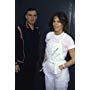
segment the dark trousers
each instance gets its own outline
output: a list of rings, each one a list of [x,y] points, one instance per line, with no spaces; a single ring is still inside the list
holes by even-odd
[[[42,70],[41,73],[39,68],[37,68],[34,81],[35,86],[34,90],[45,90],[45,77],[43,76],[45,76]]]
[[[44,73],[42,72],[40,72],[40,67],[34,64],[33,65],[23,64],[25,65],[21,65],[20,68],[21,68],[19,73],[16,73],[15,80],[15,90],[45,90],[45,82],[44,79],[45,81],[44,77]]]
[[[16,73],[15,74],[15,90],[25,90],[23,89],[24,81],[24,76],[23,78],[24,75],[23,64],[18,65],[20,66],[20,72]]]

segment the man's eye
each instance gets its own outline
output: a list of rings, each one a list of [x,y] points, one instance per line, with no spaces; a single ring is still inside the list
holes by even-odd
[[[31,15],[29,14],[29,16],[33,16]]]
[[[36,17],[38,15],[33,15]]]

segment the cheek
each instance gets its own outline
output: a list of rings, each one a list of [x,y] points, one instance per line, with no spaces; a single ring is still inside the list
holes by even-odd
[[[34,21],[36,21],[36,19],[38,18],[34,17]]]
[[[30,20],[30,17],[29,16],[25,19]]]
[[[59,24],[59,28],[62,29],[63,29],[63,25],[61,24]]]

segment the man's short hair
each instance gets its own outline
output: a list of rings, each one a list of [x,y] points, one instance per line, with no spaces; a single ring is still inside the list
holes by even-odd
[[[26,15],[28,11],[36,11],[36,12],[38,16],[38,12],[36,8],[29,8],[25,11],[25,15]]]

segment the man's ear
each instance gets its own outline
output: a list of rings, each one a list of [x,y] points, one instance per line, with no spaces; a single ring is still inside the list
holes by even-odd
[[[25,15],[25,19],[27,19],[27,15]]]
[[[36,15],[36,19],[37,21],[37,17]]]

